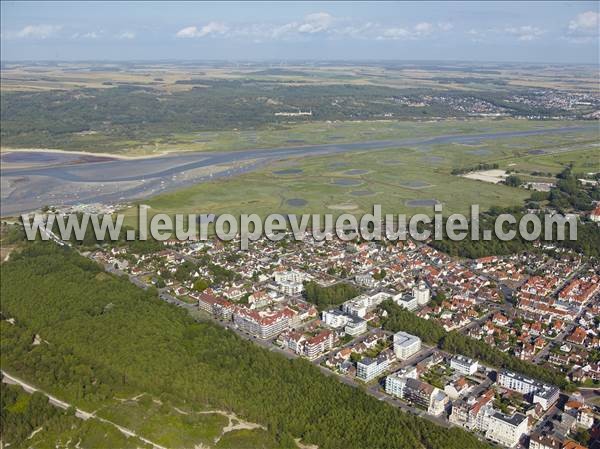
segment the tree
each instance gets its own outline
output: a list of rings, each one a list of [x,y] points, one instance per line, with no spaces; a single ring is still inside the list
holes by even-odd
[[[357,288],[350,284],[341,282],[327,287],[322,287],[314,281],[304,282],[304,290],[303,294],[306,300],[316,305],[319,310],[323,310],[333,306],[337,306],[350,299],[358,295],[360,292]]]
[[[198,279],[194,282],[193,286],[194,290],[196,290],[198,292],[202,292],[208,288],[209,286],[209,282],[204,279]]]
[[[373,275],[373,278],[376,280],[382,280],[386,277],[386,273],[385,269],[382,269]]]
[[[518,187],[523,184],[523,182],[521,178],[515,175],[509,175],[505,180],[505,184],[512,187]]]

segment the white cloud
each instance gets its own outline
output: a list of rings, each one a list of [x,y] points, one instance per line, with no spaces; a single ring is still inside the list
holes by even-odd
[[[438,23],[437,25],[427,22],[419,22],[411,28],[401,27],[394,27],[386,28],[377,37],[378,40],[393,39],[415,39],[424,38],[433,35],[438,32],[445,32],[450,30],[454,27],[451,23],[445,22]]]
[[[570,31],[582,31],[589,32],[598,33],[600,25],[600,13],[592,11],[588,11],[578,15],[575,19],[570,21],[568,27]]]
[[[58,25],[38,24],[40,25],[28,25],[16,33],[16,37],[22,38],[26,38],[45,39],[53,36],[57,34],[62,28],[62,26]]]
[[[433,29],[433,25],[430,23],[426,22],[422,22],[414,26],[414,33],[417,35],[427,35],[431,33]]]
[[[119,39],[123,39],[130,40],[135,38],[136,36],[137,35],[133,32],[129,31],[125,31],[115,36]]]
[[[315,33],[324,31],[328,29],[331,25],[333,21],[333,17],[329,14],[325,12],[318,12],[306,16],[304,22],[298,26],[298,32],[303,33]]]
[[[91,31],[83,33],[77,32],[73,33],[70,37],[72,39],[94,39],[92,40],[98,39],[102,37],[104,33],[105,32],[101,30],[99,31]]]
[[[570,43],[579,44],[585,44],[593,42],[597,42],[598,37],[600,34],[600,13],[592,11],[586,11],[576,16],[576,18],[570,21],[566,32],[566,36],[562,37]]]
[[[264,38],[265,37],[275,39],[284,38],[301,35],[307,35],[326,32],[335,32],[335,29],[331,27],[335,19],[329,13],[323,12],[319,12],[306,15],[304,20],[299,22],[297,21],[291,22],[281,25],[266,25],[260,28]],[[241,30],[242,35],[246,30]]]
[[[448,22],[440,22],[436,24],[427,22],[421,22],[409,27],[399,26],[385,26],[379,23],[371,22],[366,22],[345,18],[337,18],[326,12],[321,11],[309,14],[300,20],[283,23],[273,23],[263,22],[232,25],[219,22],[211,22],[200,28],[196,26],[191,26],[180,29],[175,36],[179,38],[199,38],[207,36],[218,36],[226,38],[237,38],[250,39],[255,42],[262,42],[266,40],[275,40],[304,39],[312,35],[322,35],[332,37],[349,37],[359,39],[370,39],[387,40],[424,38],[439,33],[448,31],[454,28],[453,24]]]
[[[198,31],[197,27],[193,26],[189,26],[191,27],[187,27],[180,30],[176,33],[176,37],[183,38],[190,38],[195,37],[198,32]]]
[[[441,31],[449,31],[453,29],[454,27],[454,25],[452,23],[448,22],[439,22],[437,25]]]
[[[226,25],[220,22],[211,22],[200,29],[200,35],[201,37],[210,35],[215,34],[225,34],[230,29]]]
[[[403,28],[396,27],[394,28],[389,28],[384,30],[382,34],[377,39],[396,39],[407,38],[412,34],[407,29]]]
[[[540,37],[544,32],[543,30],[537,27],[529,25],[517,27],[508,27],[504,29],[505,32],[511,35],[517,36],[519,40],[524,41],[531,41],[536,39]]]
[[[379,29],[379,24],[368,22],[362,25],[350,25],[332,29],[331,32],[336,35],[343,36],[348,36],[356,38],[364,38],[372,36],[373,31]]]
[[[210,22],[199,29],[195,26],[186,27],[180,30],[176,33],[176,37],[183,38],[198,38],[205,37],[213,35],[225,35],[229,31],[229,27],[223,23],[219,22]]]

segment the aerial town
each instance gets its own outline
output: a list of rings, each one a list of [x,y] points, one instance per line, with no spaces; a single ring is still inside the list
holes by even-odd
[[[584,262],[579,254],[540,244],[533,252],[504,256],[494,256],[471,260],[451,258],[427,244],[412,242],[344,242],[333,239],[317,241],[308,232],[299,242],[287,237],[276,245],[266,239],[255,242],[251,251],[238,251],[235,242],[166,240],[161,251],[139,254],[127,246],[93,252],[88,256],[104,265],[108,271],[125,274],[139,287],[156,286],[162,299],[189,310],[198,319],[211,320],[264,347],[290,358],[305,358],[327,374],[337,376],[348,385],[362,386],[376,398],[445,426],[460,426],[473,432],[482,439],[506,447],[541,449],[582,447],[575,442],[578,432],[599,432],[598,407],[590,401],[600,380],[600,268]],[[558,369],[574,388],[562,392],[560,387],[505,369],[495,368],[459,353],[452,353],[403,330],[391,331],[386,323],[391,305],[429,323],[436,323],[447,333],[458,333],[486,343],[512,358]],[[343,285],[342,299],[318,293],[332,291]]]
[[[0,0],[0,449],[600,449],[600,9],[598,0],[542,1],[163,1]]]

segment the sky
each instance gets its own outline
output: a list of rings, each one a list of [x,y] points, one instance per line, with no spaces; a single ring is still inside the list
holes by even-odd
[[[600,2],[474,2],[124,2],[35,2],[3,0],[1,4],[1,59],[5,61],[28,60],[265,60],[436,60],[542,62],[599,64]]]

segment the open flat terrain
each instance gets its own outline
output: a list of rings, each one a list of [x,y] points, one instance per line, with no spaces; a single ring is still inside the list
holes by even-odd
[[[149,155],[187,151],[220,151],[383,139],[460,132],[470,127],[495,127],[491,119],[521,119],[516,123],[502,122],[504,129],[532,126],[523,119],[554,119],[541,126],[558,126],[562,119],[590,119],[600,103],[596,68],[589,66],[564,66],[493,64],[472,65],[455,63],[390,63],[375,64],[340,64],[273,66],[256,64],[234,65],[225,63],[135,64],[28,64],[7,63],[2,65],[2,148],[43,148],[127,155]]]
[[[475,166],[480,163],[498,163],[501,169],[527,173],[535,171],[558,173],[568,163],[573,163],[576,170],[593,172],[600,170],[600,160],[594,130],[587,132],[575,132],[558,135],[520,137],[424,146],[410,146],[384,150],[344,153],[328,156],[284,160],[272,163],[254,172],[201,184],[156,196],[142,203],[152,206],[152,212],[183,213],[255,213],[263,215],[271,213],[330,213],[337,215],[344,213],[362,214],[371,211],[373,204],[381,204],[384,213],[432,213],[433,203],[443,203],[445,213],[468,212],[471,204],[479,204],[482,210],[494,205],[501,206],[520,205],[530,194],[527,190],[469,179],[450,174],[453,169]],[[136,209],[128,209],[132,224]]]

